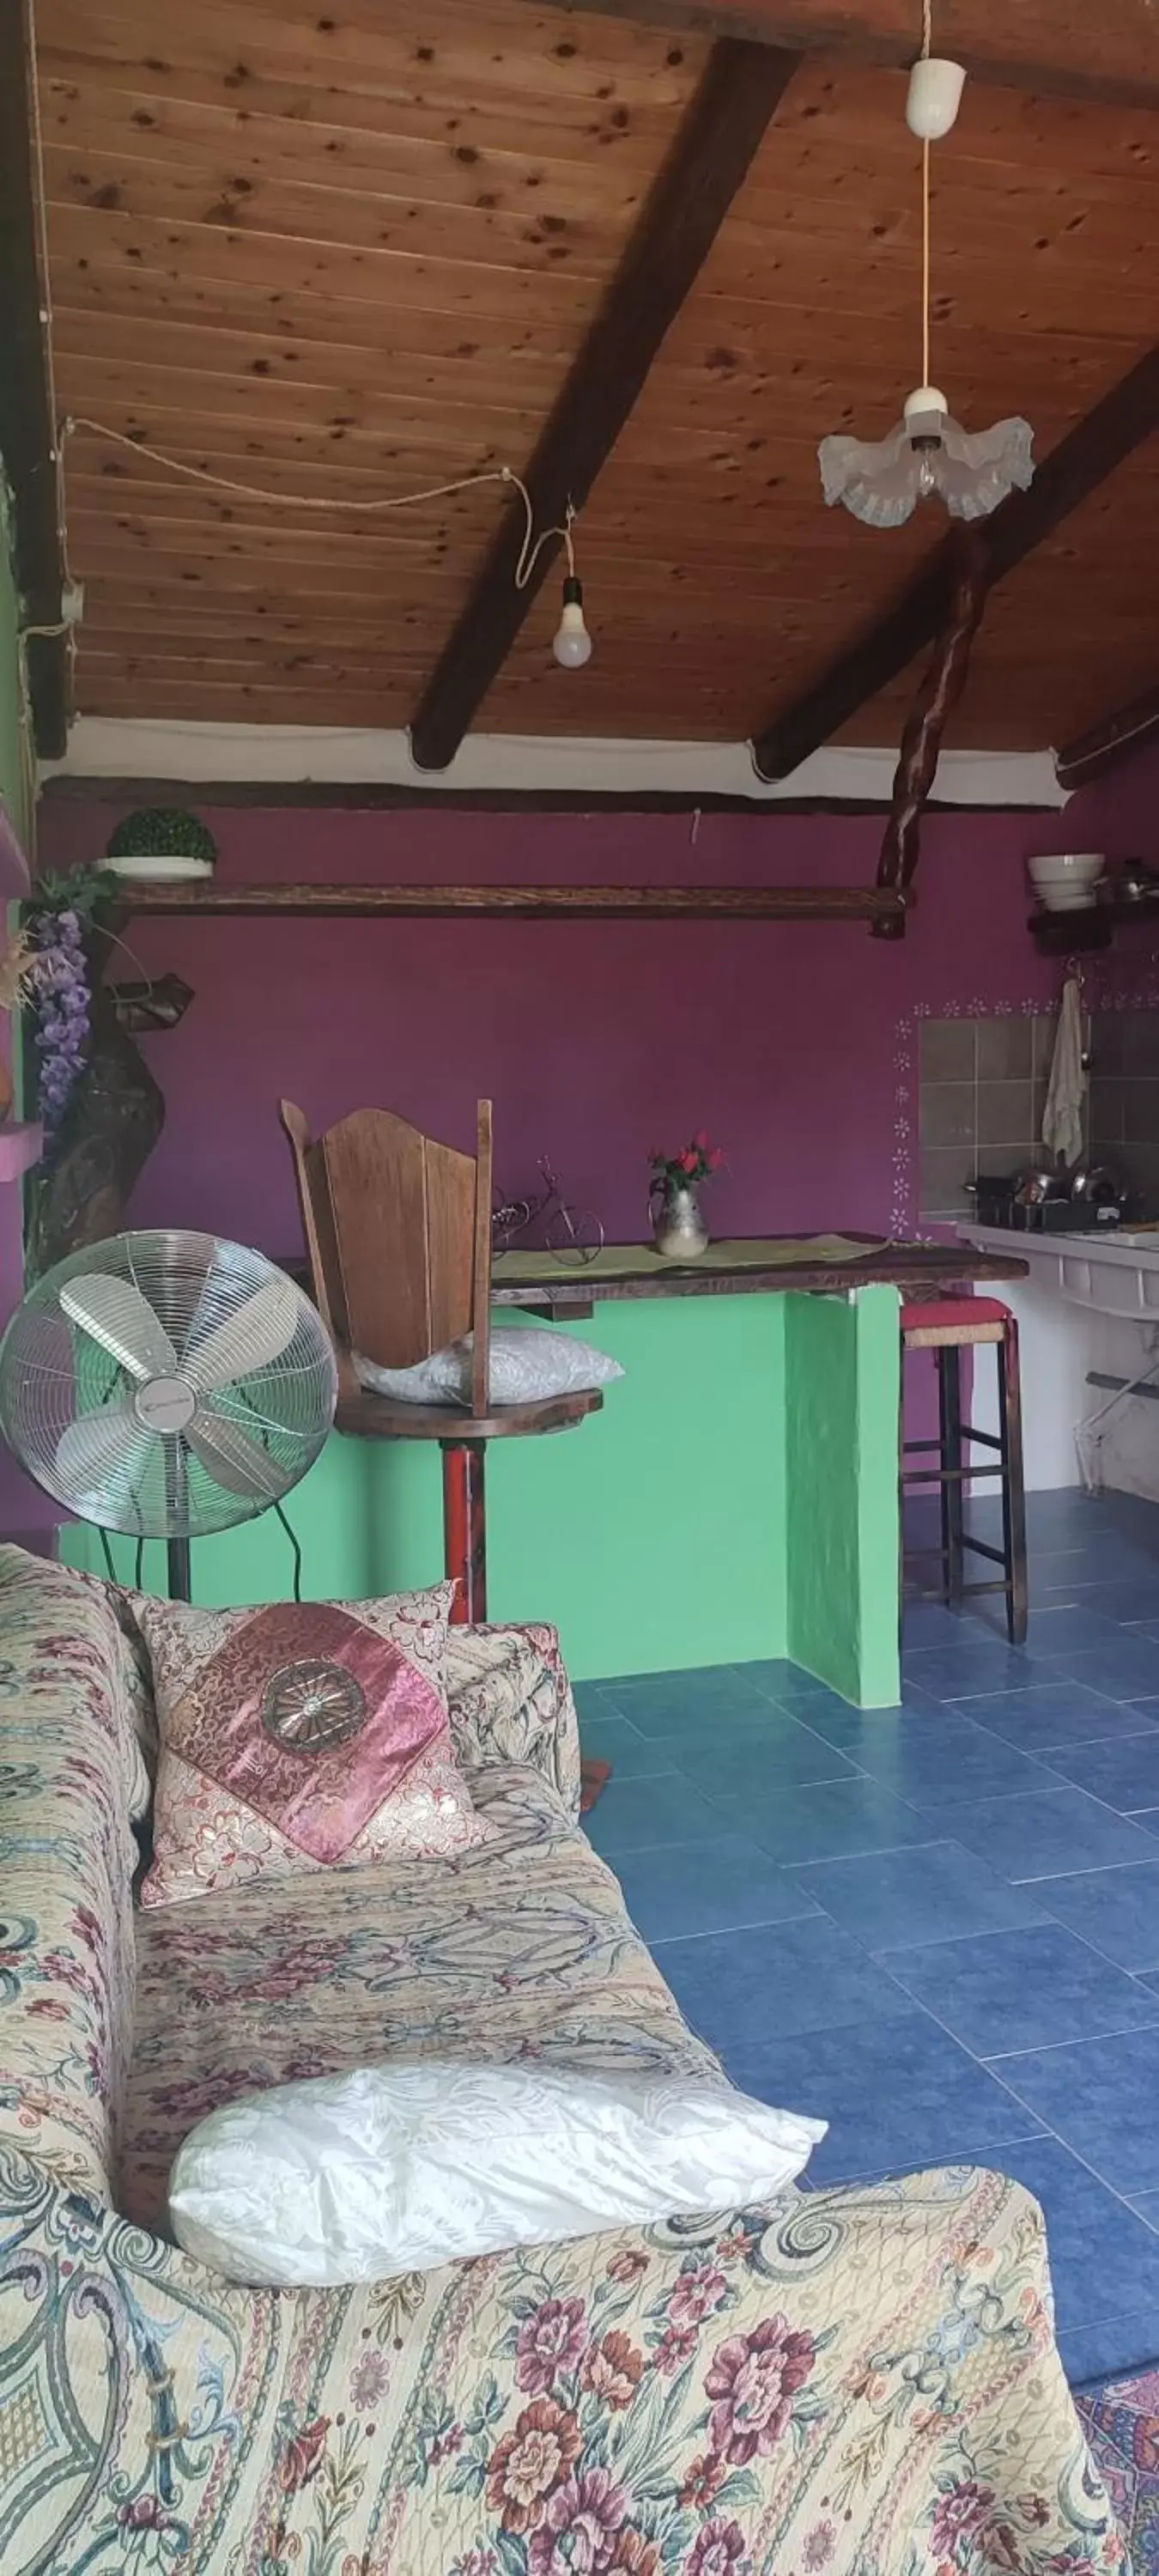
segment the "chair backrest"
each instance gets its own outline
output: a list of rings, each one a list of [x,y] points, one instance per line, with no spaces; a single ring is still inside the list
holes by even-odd
[[[283,1100],[280,1115],[291,1143],[315,1297],[340,1353],[355,1351],[385,1368],[408,1368],[471,1330],[474,1336],[472,1409],[478,1415],[487,1410],[491,1273],[492,1109],[490,1101],[478,1102],[476,1158],[441,1145],[389,1111],[370,1109],[354,1112],[313,1141],[301,1109]]]

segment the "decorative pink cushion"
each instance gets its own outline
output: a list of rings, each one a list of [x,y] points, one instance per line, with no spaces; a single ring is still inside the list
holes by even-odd
[[[209,1611],[178,1603],[137,1599],[137,1618],[151,1657],[161,1743],[154,1818],[154,1858],[140,1891],[146,1905],[177,1901],[268,1875],[286,1876],[338,1864],[376,1863],[392,1856],[443,1857],[491,1839],[492,1830],[475,1812],[452,1752],[445,1692],[446,1631],[452,1586],[361,1604],[279,1604],[259,1609]]]

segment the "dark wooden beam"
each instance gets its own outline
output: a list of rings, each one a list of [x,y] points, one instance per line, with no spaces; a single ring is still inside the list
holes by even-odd
[[[854,817],[881,814],[888,797],[786,796],[772,800],[753,794],[647,790],[640,791],[516,789],[469,790],[389,784],[311,781],[253,781],[94,776],[61,772],[46,780],[41,801],[48,805],[73,802],[121,807],[176,807],[188,811],[286,809],[382,812],[421,810],[478,813],[739,814],[757,817],[837,814]],[[990,813],[1028,810],[1023,806],[972,801],[968,809],[957,803],[931,798],[925,810],[930,813]]]
[[[649,886],[266,884],[139,885],[125,880],[117,908],[127,914],[346,917],[480,917],[544,919],[797,920],[882,921],[902,908],[896,894],[860,887],[804,886]]]
[[[21,624],[34,627],[60,624],[63,569],[59,539],[55,431],[49,395],[35,209],[36,195],[32,145],[29,35],[24,0],[6,0],[0,12],[0,457],[13,502],[16,582],[22,597]],[[26,647],[36,749],[44,759],[62,757],[67,743],[68,660],[65,637],[30,637]]]
[[[601,308],[584,341],[524,474],[539,532],[563,521],[569,502],[579,511],[636,402],[658,349],[691,289],[799,62],[798,54],[733,40],[715,45]],[[558,539],[543,545],[527,586],[518,591],[514,578],[524,535],[523,510],[515,504],[505,514],[467,604],[435,668],[411,727],[411,750],[418,767],[436,771],[448,766],[508,653],[559,550]]]
[[[994,0],[938,0],[935,50],[962,63],[975,79],[1036,94],[1130,108],[1159,106],[1159,20],[1151,0]],[[556,7],[715,37],[731,36],[790,50],[824,52],[886,67],[909,66],[920,48],[916,0],[549,0]]]
[[[788,777],[811,753],[826,743],[932,641],[946,617],[958,562],[952,528],[926,565],[888,611],[848,647],[810,689],[771,721],[752,746],[757,774],[770,781]],[[1012,493],[980,528],[989,589],[1007,576],[1159,426],[1159,346],[1148,351],[1040,462],[1028,491]]]
[[[1137,752],[1159,741],[1159,686],[1154,687],[1142,696],[1106,718],[1062,748],[1055,759],[1059,784],[1069,792],[1103,777]]]

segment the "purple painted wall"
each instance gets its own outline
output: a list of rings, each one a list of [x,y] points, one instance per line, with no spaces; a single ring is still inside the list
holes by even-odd
[[[639,1239],[644,1227],[647,1147],[676,1145],[702,1124],[727,1148],[730,1169],[714,1187],[709,1217],[717,1234],[840,1227],[890,1228],[897,1217],[907,1146],[898,1049],[915,1012],[1042,1004],[1057,991],[1059,971],[1030,948],[1023,863],[1042,816],[933,816],[927,823],[918,908],[902,945],[874,942],[863,925],[186,920],[133,922],[127,936],[143,967],[185,975],[197,994],[182,1027],[147,1043],[169,1105],[166,1132],[136,1195],[134,1222],[203,1225],[283,1254],[299,1241],[289,1158],[275,1115],[279,1094],[297,1099],[317,1129],[359,1104],[387,1104],[449,1142],[470,1146],[476,1095],[495,1099],[497,1177],[506,1191],[533,1184],[537,1155],[549,1151],[575,1201],[596,1207],[611,1239]],[[880,818],[705,815],[693,846],[688,817],[204,810],[220,844],[222,878],[258,880],[872,882],[881,832]],[[116,816],[107,805],[45,807],[40,856],[49,868],[98,858]]]

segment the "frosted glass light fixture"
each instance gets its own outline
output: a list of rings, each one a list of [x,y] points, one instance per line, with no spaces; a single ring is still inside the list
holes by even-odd
[[[907,397],[902,420],[880,442],[861,441],[849,435],[832,435],[821,441],[818,452],[824,496],[829,505],[842,501],[854,516],[875,527],[894,527],[906,521],[922,498],[938,496],[952,516],[968,521],[988,515],[1015,485],[1025,489],[1033,478],[1032,431],[1026,420],[1013,416],[980,433],[968,433],[950,416],[944,394],[927,384]]]
[[[906,522],[921,499],[938,497],[952,517],[972,521],[989,515],[1014,487],[1026,489],[1033,478],[1032,431],[1026,420],[1014,415],[981,432],[970,433],[951,417],[945,395],[930,383],[930,143],[951,131],[965,79],[961,66],[931,56],[931,0],[924,0],[922,54],[911,70],[906,122],[922,142],[922,384],[906,398],[902,418],[882,440],[864,441],[842,433],[821,440],[818,453],[824,499],[829,506],[841,502],[855,517],[872,526],[893,527]]]

